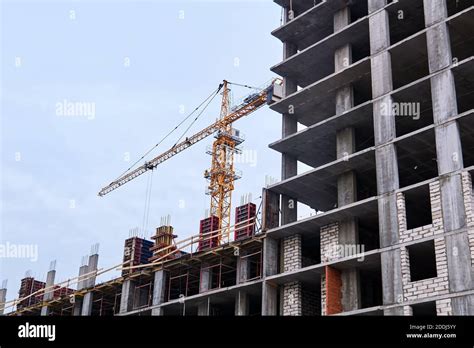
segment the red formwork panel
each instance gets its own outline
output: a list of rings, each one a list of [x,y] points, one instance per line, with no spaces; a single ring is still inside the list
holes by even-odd
[[[148,240],[142,238],[136,237],[131,237],[125,241],[123,262],[131,261],[130,266],[134,266],[148,263],[148,258],[152,257],[153,253],[150,249],[153,247],[154,243]],[[130,273],[134,273],[129,270],[122,270],[122,274],[123,276]]]
[[[255,230],[255,225],[249,225],[255,221],[256,213],[256,205],[252,203],[247,203],[247,204],[237,207],[235,211],[235,225],[234,240],[239,240],[250,237],[254,234]]]
[[[202,236],[199,241],[198,251],[200,251],[217,247],[219,244],[219,233],[217,230],[219,229],[219,218],[215,216],[212,216],[207,218],[200,221],[200,236]],[[210,233],[213,231],[217,231],[216,233]]]
[[[22,279],[19,293],[19,298],[23,298],[28,296],[44,288],[45,288],[45,283],[36,280],[32,277],[27,277]],[[44,293],[39,293],[38,295],[34,295],[22,301],[18,304],[18,308],[30,306],[42,301]]]

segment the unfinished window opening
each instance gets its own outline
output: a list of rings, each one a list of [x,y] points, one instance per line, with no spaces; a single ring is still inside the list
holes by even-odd
[[[472,114],[461,118],[456,122],[458,122],[461,140],[462,147],[462,151],[464,167],[469,167],[474,165],[474,126],[473,128],[472,123],[474,116],[474,111]]]
[[[409,260],[411,281],[417,281],[437,277],[436,262],[434,243],[432,239],[431,241],[424,242],[411,245],[407,247]]]
[[[152,283],[150,279],[145,280],[139,280],[135,286],[133,290],[133,309],[139,309],[151,306],[152,302]]]
[[[399,180],[401,188],[428,180],[438,176],[437,156],[434,129],[429,129],[414,136],[405,138],[396,142],[396,150],[398,161]]]
[[[377,195],[377,189],[376,172],[373,162],[367,164],[366,168],[357,170],[357,200],[355,201],[360,201]]]
[[[213,303],[212,298],[211,300],[210,315],[213,316],[234,316],[235,312],[235,300],[230,300],[219,299],[219,303]]]
[[[360,290],[361,308],[368,308],[381,305],[383,304],[382,293],[382,287],[381,268],[379,264],[375,267],[370,267],[359,270],[360,284]]]
[[[470,111],[474,109],[474,91],[472,87],[473,82],[471,77],[472,73],[471,73],[474,63],[472,60],[468,62],[460,64],[456,67],[452,69],[454,77],[455,86],[457,103],[458,109],[458,114],[461,114]]]
[[[302,296],[302,316],[321,316],[321,285],[319,277],[318,277],[317,281],[311,282],[303,282],[301,286]]]
[[[474,9],[472,9],[467,12],[449,20],[448,23],[450,41],[451,45],[452,57],[458,62],[470,57],[474,54],[474,37],[472,34],[474,31],[474,25],[473,21],[465,20],[470,17],[474,16]],[[471,7],[474,3],[471,0]],[[465,4],[469,1],[464,1]],[[460,5],[461,9],[462,7],[461,3]]]
[[[367,102],[372,99],[372,91],[371,76],[370,72],[359,79],[352,82],[354,97],[354,107]]]
[[[198,268],[184,267],[179,267],[179,268],[171,270],[170,271],[169,279],[167,281],[168,285],[167,290],[167,297],[168,301],[172,300],[177,299],[183,296],[191,296],[199,293],[199,289],[200,275]]]
[[[427,184],[412,190],[407,191],[404,193],[405,199],[406,214],[407,228],[409,230],[428,225],[432,224],[432,218],[429,186]]]
[[[423,0],[409,0],[411,1],[400,2],[389,7],[388,8],[390,31],[390,42],[394,44],[401,41],[425,28]]]
[[[423,303],[416,304],[411,306],[413,311],[413,316],[437,316],[436,306],[436,302],[435,301],[432,301]]]
[[[358,219],[358,229],[359,237],[360,251],[366,252],[372,250],[378,249],[380,244],[378,216],[378,212],[374,214],[369,214],[366,216],[360,216]]]
[[[472,0],[447,0],[448,17],[449,16],[451,16],[457,13],[461,12],[470,7],[474,5]]]
[[[228,287],[236,284],[236,270],[235,265],[229,265],[222,262],[213,266],[209,267],[211,280],[210,289],[222,288],[223,287]]]
[[[262,275],[262,251],[260,250],[258,251],[253,253],[248,256],[249,262],[249,272],[247,281],[251,281],[253,280],[260,279]]]
[[[117,293],[113,290],[110,292],[104,292],[98,293],[93,296],[93,302],[91,316],[112,316],[119,313],[120,307],[120,303],[121,293]],[[66,314],[60,314],[63,315],[68,315]]]
[[[395,118],[396,128],[396,133],[398,137],[408,134],[433,124],[433,116],[431,88],[429,79],[424,81],[416,84],[416,85],[404,88],[398,92],[393,94],[391,104],[389,103],[382,105],[384,110],[391,111]]]
[[[422,33],[390,49],[393,85],[394,90],[409,84],[430,74],[429,69],[426,33]]]
[[[260,291],[258,294],[252,295],[254,294],[249,295],[249,316],[260,316],[261,314],[262,300],[262,295]]]
[[[317,264],[321,263],[320,240],[319,234],[312,234],[308,235],[302,235],[302,267],[306,267]]]
[[[356,152],[358,152],[374,146],[374,134],[373,117],[368,117],[363,120],[360,125],[355,125],[356,148]]]
[[[350,10],[351,14],[351,22],[354,22],[368,15],[368,2],[365,0],[356,0],[349,3]]]

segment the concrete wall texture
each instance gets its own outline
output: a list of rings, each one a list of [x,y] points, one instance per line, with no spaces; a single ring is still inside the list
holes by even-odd
[[[283,78],[284,98],[270,107],[282,115],[283,137],[269,146],[282,154],[282,181],[267,188],[282,198],[280,226],[268,229],[266,237],[281,244],[280,273],[271,277],[279,286],[279,315],[304,315],[307,304],[301,289],[306,287],[317,299],[322,315],[336,314],[397,315],[474,315],[474,236],[472,175],[474,162],[472,153],[474,126],[472,93],[474,89],[474,48],[470,43],[474,38],[474,1],[429,0],[391,1],[387,0],[321,1],[275,0],[283,9],[283,23],[272,34],[283,42],[283,61],[270,68]],[[317,214],[299,218],[296,210],[288,212],[287,201],[299,202],[315,210]],[[294,168],[298,160],[312,168],[301,172]],[[348,253],[348,246],[365,251],[364,256]],[[301,264],[301,257],[315,260],[311,265]]]

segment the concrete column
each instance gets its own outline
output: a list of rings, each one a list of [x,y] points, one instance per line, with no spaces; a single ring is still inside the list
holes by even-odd
[[[378,194],[383,196],[378,200],[380,247],[387,247],[398,243],[399,236],[397,218],[397,210],[395,190],[399,188],[398,163],[396,148],[394,144],[387,144],[396,137],[395,117],[387,105],[392,105],[392,98],[386,96],[374,103],[373,110],[375,145],[379,146],[375,152],[376,160],[377,182]],[[372,84],[372,94],[374,99],[383,96],[393,90],[391,59],[390,53],[384,50],[390,46],[389,19],[387,10],[382,10],[369,17],[370,49],[373,56],[371,60]],[[383,305],[400,303],[403,299],[400,250],[397,249],[381,253],[381,260],[383,295]],[[370,13],[380,10],[387,4],[387,0],[369,0],[368,4]],[[385,315],[403,315],[403,306],[392,310],[384,311]]]
[[[6,300],[7,289],[6,288],[2,288],[1,290],[0,288],[0,315],[3,315],[4,313],[5,306]]]
[[[269,282],[263,282],[262,285],[262,316],[276,316],[278,313],[278,304],[277,300],[278,296],[278,289],[276,285]]]
[[[451,299],[451,301],[452,311],[453,315],[459,315],[472,316],[474,313],[474,295],[466,295],[468,296],[455,297]]]
[[[265,188],[262,191],[262,205],[263,209],[262,214],[262,231],[265,232],[270,229],[278,227],[280,223],[279,221],[280,213],[280,195]]]
[[[82,290],[84,287],[84,283],[85,281],[81,279],[82,276],[87,273],[88,265],[84,265],[80,267],[79,272],[79,277],[77,286],[77,290]],[[82,299],[75,298],[75,300],[73,308],[73,316],[79,316],[81,315],[82,305]]]
[[[295,221],[297,218],[297,204],[295,200],[289,197],[283,195],[282,198],[281,212],[282,216],[282,225]],[[297,160],[283,152],[282,157],[281,179],[283,180],[297,175]],[[295,115],[289,112],[282,114],[282,139],[297,132],[297,123]],[[283,78],[283,97],[286,97],[297,91],[297,86],[295,81],[287,78]],[[283,59],[286,60],[297,53],[297,49],[295,45],[290,42],[283,42]],[[285,18],[287,19],[288,9],[285,8]]]
[[[360,308],[360,282],[359,271],[356,269],[349,269],[341,272],[342,288],[342,303],[343,311],[348,311]],[[355,171],[348,171],[337,177],[338,199],[338,208],[357,201],[357,180]],[[336,134],[336,154],[338,159],[347,157],[347,156],[356,152],[355,128],[345,128],[339,130]],[[358,224],[356,219],[352,218],[339,222],[339,244],[358,244]],[[352,84],[341,88],[336,93],[336,114],[341,114],[354,107],[354,92]],[[349,43],[335,50],[335,72],[345,69],[352,64],[352,47]],[[334,18],[334,32],[339,31],[351,23],[350,7],[346,7],[335,13]]]
[[[266,237],[263,241],[263,273],[264,281],[262,284],[262,315],[277,315],[278,311],[278,304],[277,300],[278,296],[278,290],[277,286],[265,280],[266,277],[277,274],[278,270],[278,241],[270,237]]]
[[[82,302],[82,306],[81,315],[84,316],[90,316],[92,313],[93,291],[88,291],[85,295]],[[99,254],[94,254],[89,257],[88,263],[87,274],[92,272],[97,271]],[[94,276],[84,281],[84,286],[88,288],[92,288],[95,284],[96,277]]]
[[[441,177],[440,182],[441,200],[445,233],[466,228],[466,215],[460,174],[453,173],[464,168],[460,133],[457,121],[453,121],[440,125],[458,114],[457,100],[454,76],[451,69],[442,71],[452,65],[452,54],[448,24],[442,22],[448,15],[446,0],[424,0],[425,23],[428,28],[427,33],[427,44],[430,73],[440,72],[431,78],[431,91],[433,102],[433,116],[435,124],[435,133],[437,153],[438,172]],[[469,290],[474,288],[474,283],[470,250],[468,240],[468,232],[466,231],[455,235],[446,236],[446,245],[450,291],[455,292]],[[474,306],[470,296],[453,300],[453,315],[474,315]]]
[[[98,260],[99,256],[98,254],[94,254],[89,256],[88,268],[87,272],[90,273],[97,271],[98,265]],[[91,277],[85,281],[85,286],[88,287],[93,287],[95,284],[96,278],[95,274],[93,277]]]
[[[235,308],[235,315],[238,316],[248,316],[249,314],[249,298],[248,294],[244,291],[239,290],[237,294],[236,293]]]
[[[205,300],[198,304],[198,316],[210,316],[210,298],[205,299]]]
[[[166,273],[163,269],[155,272],[154,277],[153,298],[152,302],[153,306],[160,305],[165,302],[166,282]],[[159,316],[163,315],[163,310],[160,308],[152,308],[152,316]]]
[[[119,313],[124,314],[133,310],[134,304],[134,297],[136,285],[135,282],[130,279],[126,279],[122,285],[122,290],[120,302],[120,309]]]
[[[48,288],[53,286],[54,284],[56,272],[53,268],[52,270],[51,270],[47,273],[47,277],[45,287]],[[45,302],[49,301],[53,299],[54,293],[54,289],[51,290],[47,291],[46,291],[43,297],[43,301]],[[49,310],[48,305],[44,305],[41,309],[41,316],[45,316],[49,315]]]
[[[250,265],[249,259],[246,257],[241,257],[246,255],[245,254],[243,255],[241,254],[237,259],[237,265],[236,278],[237,276],[236,283],[239,284],[244,283],[249,279]],[[243,253],[242,250],[241,253]]]
[[[81,316],[91,316],[92,312],[92,308],[93,296],[92,292],[87,292],[84,297],[83,300],[82,305]]]
[[[199,292],[202,293],[207,291],[211,289],[212,275],[212,270],[208,267],[209,265],[205,263],[204,262],[201,266]]]

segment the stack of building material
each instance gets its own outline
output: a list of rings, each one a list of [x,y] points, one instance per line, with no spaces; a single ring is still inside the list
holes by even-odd
[[[207,218],[200,221],[200,237],[198,251],[200,251],[216,247],[219,245],[220,236],[219,225],[219,218],[215,216],[211,216]],[[216,231],[214,234],[210,232]]]
[[[239,240],[250,237],[254,234],[255,230],[256,204],[251,203],[247,203],[236,208],[235,213],[235,225],[234,240]]]

